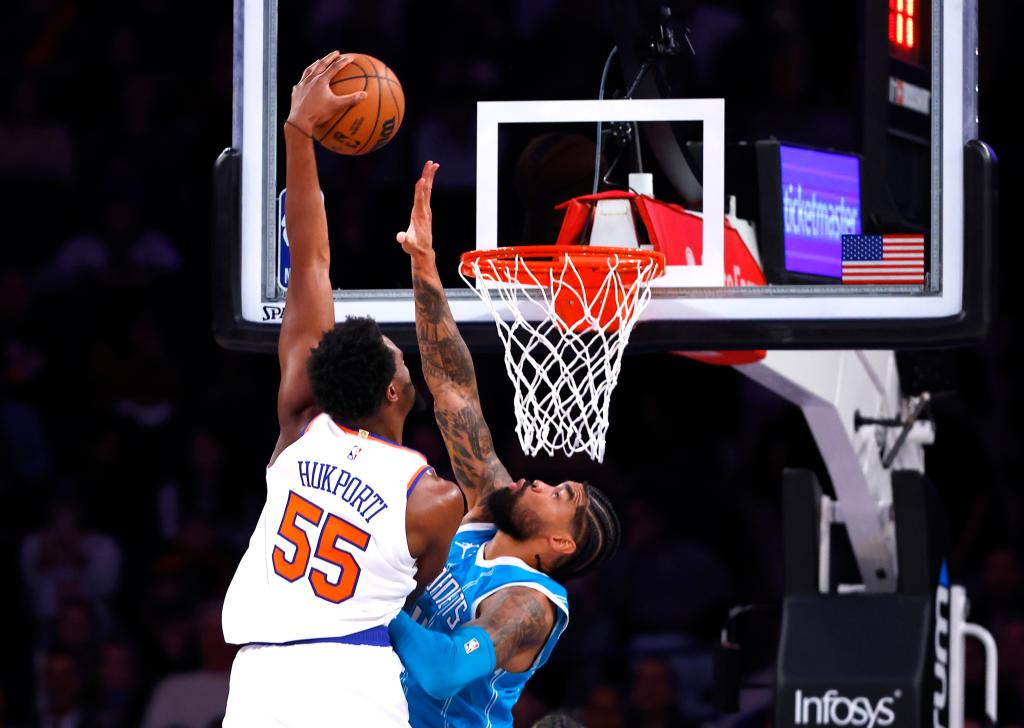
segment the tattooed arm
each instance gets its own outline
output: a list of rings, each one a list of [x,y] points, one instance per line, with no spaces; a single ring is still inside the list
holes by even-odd
[[[468,347],[459,332],[449,307],[436,266],[432,240],[430,200],[431,187],[438,165],[428,161],[416,186],[415,199],[409,229],[396,237],[411,258],[417,335],[425,380],[434,398],[435,415],[450,456],[456,478],[465,489],[470,509],[495,488],[506,487],[512,480],[496,454],[490,432],[482,414],[474,367]]]
[[[489,634],[494,646],[496,667],[512,672],[522,672],[528,670],[533,664],[548,638],[555,624],[555,606],[543,593],[529,587],[513,586],[504,588],[481,602],[478,617],[465,625],[482,627]]]
[[[435,699],[443,700],[459,692],[467,686],[489,678],[497,668],[512,672],[524,672],[530,669],[551,633],[555,623],[555,606],[545,595],[529,587],[509,586],[486,598],[480,605],[480,617],[447,633],[430,630],[420,625],[405,612],[401,612],[389,625],[392,644],[412,679]]]

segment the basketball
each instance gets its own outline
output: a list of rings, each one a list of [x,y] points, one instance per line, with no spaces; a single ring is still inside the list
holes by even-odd
[[[363,91],[368,94],[363,100],[324,123],[314,127],[314,136],[327,149],[343,155],[363,155],[381,148],[391,140],[400,127],[404,114],[405,102],[402,87],[394,73],[381,61],[370,55],[352,54],[353,60],[336,74],[331,83],[332,89],[338,96]]]

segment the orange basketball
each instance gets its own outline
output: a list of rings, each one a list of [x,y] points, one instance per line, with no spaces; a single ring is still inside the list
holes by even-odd
[[[365,90],[367,95],[363,100],[324,123],[314,127],[314,135],[323,146],[337,153],[347,155],[362,155],[381,148],[391,140],[400,127],[404,115],[405,103],[402,87],[394,73],[380,60],[364,54],[350,54],[354,59],[336,74],[331,82],[331,88],[338,96]]]

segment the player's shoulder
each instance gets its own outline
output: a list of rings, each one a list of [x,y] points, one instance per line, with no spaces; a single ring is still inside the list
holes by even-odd
[[[493,563],[487,560],[481,563],[479,550],[487,542],[492,539],[497,530],[492,524],[466,523],[464,519],[453,534],[450,549],[449,562],[453,564],[460,564],[459,568],[471,570],[478,570],[487,577],[482,580],[489,584],[493,581],[500,582],[502,577],[494,575]]]
[[[479,604],[478,615],[482,618],[500,623],[515,623],[521,626],[530,625],[534,631],[531,641],[543,641],[550,633],[551,629],[559,619],[559,612],[564,610],[564,606],[548,592],[523,584],[511,584],[497,590],[483,599]]]
[[[565,586],[543,571],[539,570],[517,558],[505,556],[500,556],[489,559],[482,553],[477,553],[475,560],[476,566],[484,569],[487,574],[486,581],[489,588],[495,593],[512,588],[512,593],[541,595],[552,602],[563,611],[568,611],[568,595]],[[464,533],[461,529],[457,536],[464,541],[468,535],[472,539],[472,531]],[[485,538],[486,531],[481,531],[479,538]],[[484,524],[466,524],[470,525],[481,526]]]
[[[357,459],[364,449],[372,450],[386,458],[390,463],[409,465],[419,468],[429,465],[425,455],[419,451],[374,432],[336,420],[326,413],[321,412],[313,417],[304,430],[303,434],[314,432],[343,439],[351,449],[348,454],[349,459]]]
[[[497,526],[492,522],[472,519],[475,508],[469,512],[463,520],[457,532],[461,538],[470,540],[485,541],[490,539],[498,531]]]
[[[274,450],[268,462],[267,467],[272,467],[279,457],[287,450],[297,443],[313,426],[323,413],[316,407],[309,407],[300,411],[291,413],[287,416],[279,414],[279,436]]]
[[[431,514],[457,516],[460,521],[465,512],[466,500],[461,488],[455,483],[437,475],[427,466],[426,470],[422,473],[414,487],[410,490],[407,510],[425,515]]]
[[[381,436],[371,433],[366,436],[364,435],[365,431],[359,431],[358,435],[360,439],[364,439],[385,453],[388,458],[393,458],[398,460],[418,463],[422,465],[427,465],[428,461],[425,455],[419,451],[415,449],[390,440]]]
[[[461,489],[457,484],[439,475],[431,468],[428,465],[417,487],[418,491],[421,487],[424,492],[436,496],[444,497],[453,495],[457,495],[460,501],[462,500]]]
[[[418,469],[425,467],[429,468],[429,462],[424,454],[417,450],[377,434],[360,429],[352,429],[332,422],[339,430],[354,438],[356,442],[374,448],[390,462],[414,467]]]

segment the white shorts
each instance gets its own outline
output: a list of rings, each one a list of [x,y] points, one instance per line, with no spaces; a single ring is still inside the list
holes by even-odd
[[[400,680],[402,665],[392,648],[324,642],[294,645],[246,645],[238,652],[232,665],[224,728],[303,728],[323,726],[389,728],[393,726],[408,728],[408,708]]]

